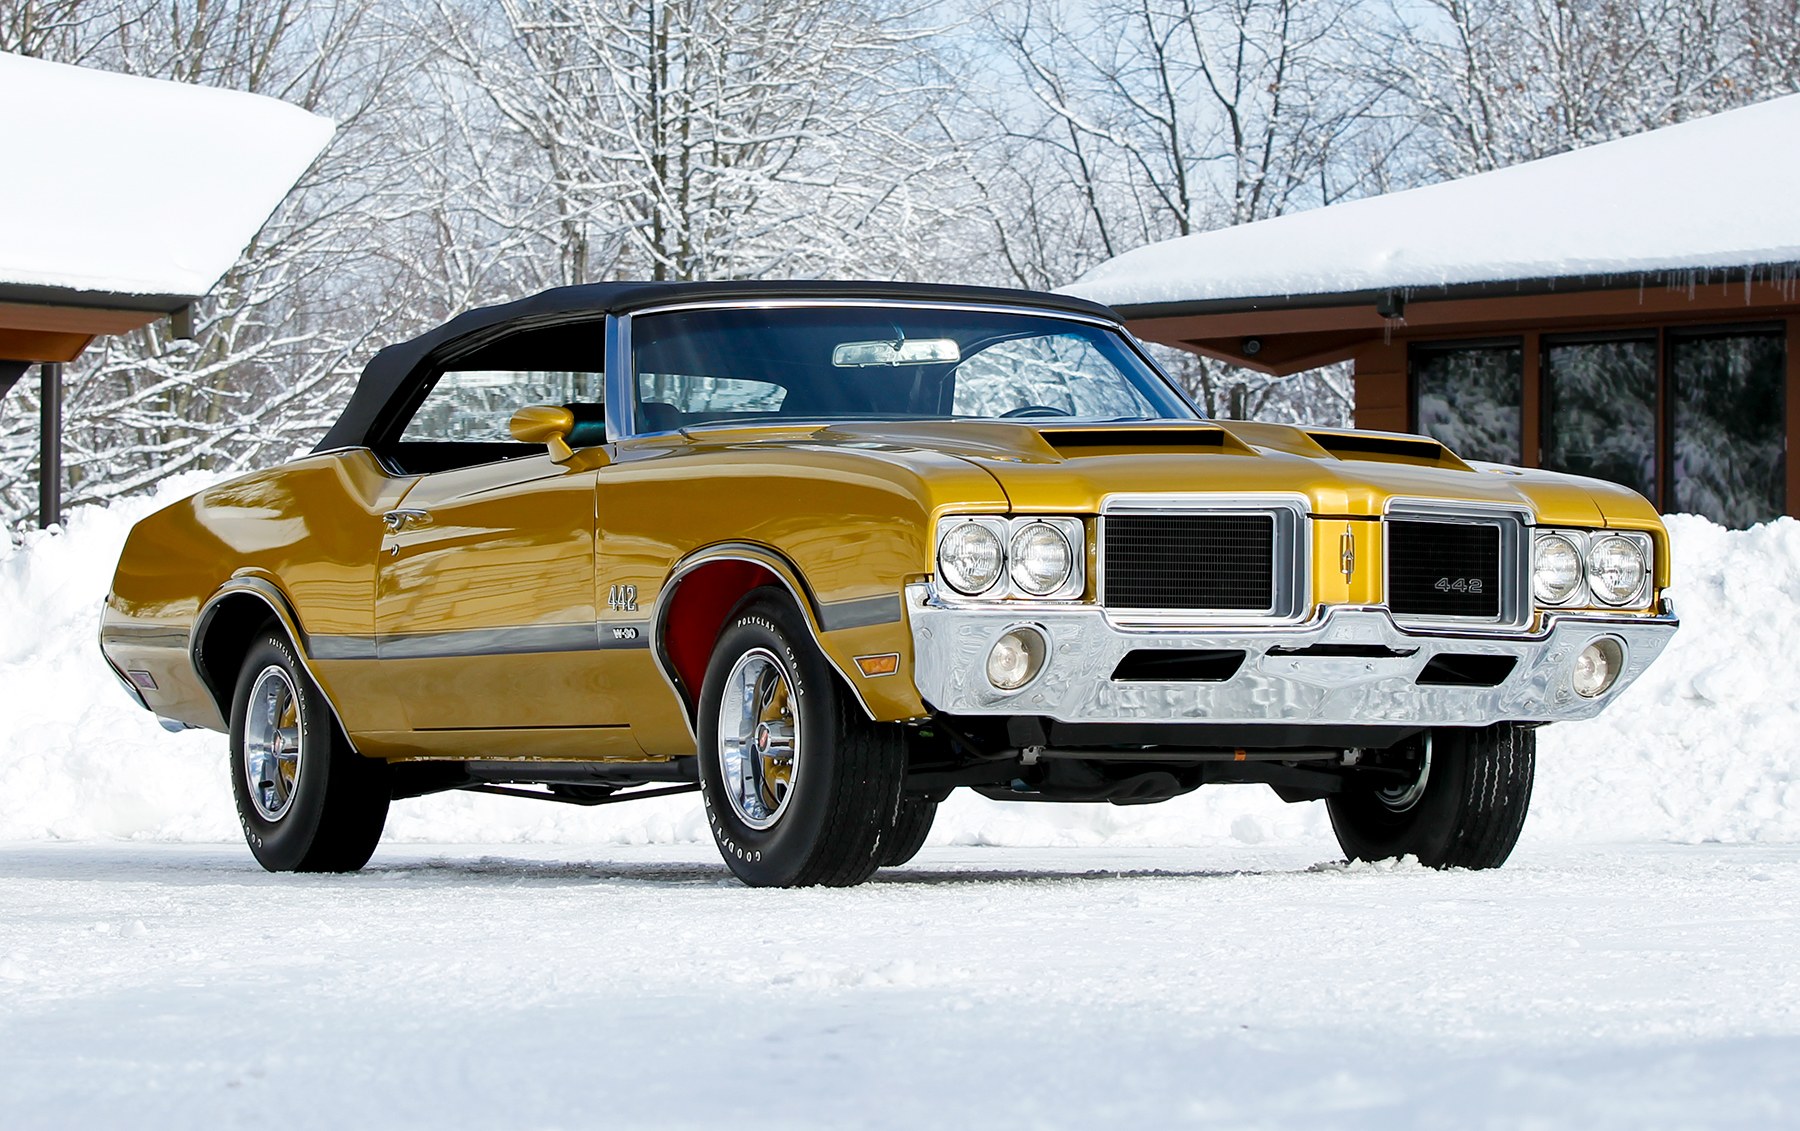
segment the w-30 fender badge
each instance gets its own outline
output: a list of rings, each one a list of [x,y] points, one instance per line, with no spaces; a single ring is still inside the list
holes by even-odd
[[[636,585],[624,584],[615,584],[610,587],[608,602],[609,609],[616,612],[634,612],[638,610],[638,591]]]

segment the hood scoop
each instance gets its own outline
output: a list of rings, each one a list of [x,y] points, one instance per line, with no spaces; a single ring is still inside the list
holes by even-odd
[[[1039,427],[1038,432],[1045,443],[1065,458],[1142,453],[1218,453],[1251,454],[1251,449],[1222,428],[1211,425],[1163,427],[1134,425],[1124,426],[1103,426]]]
[[[1342,460],[1361,460],[1379,462],[1413,462],[1434,466],[1468,470],[1467,465],[1437,441],[1423,437],[1381,433],[1345,433],[1308,430],[1307,436],[1330,454]]]

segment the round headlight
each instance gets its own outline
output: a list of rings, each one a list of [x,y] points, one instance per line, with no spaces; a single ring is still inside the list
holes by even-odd
[[[1597,599],[1606,604],[1619,605],[1626,603],[1641,591],[1647,570],[1646,554],[1642,544],[1635,540],[1614,535],[1601,538],[1592,545],[1587,556],[1587,575],[1589,584]]]
[[[1020,590],[1032,595],[1043,596],[1055,592],[1068,582],[1074,565],[1072,548],[1062,531],[1047,523],[1033,522],[1019,528],[1012,538],[1009,553],[1011,578]]]
[[[1559,604],[1569,598],[1579,586],[1582,579],[1582,564],[1580,552],[1569,538],[1556,534],[1543,534],[1536,539],[1533,578],[1533,589],[1538,602],[1550,605]]]
[[[987,527],[974,522],[964,522],[952,527],[944,536],[938,549],[938,567],[945,582],[958,592],[970,596],[986,592],[1000,579],[1004,565],[1004,550],[999,536]]]

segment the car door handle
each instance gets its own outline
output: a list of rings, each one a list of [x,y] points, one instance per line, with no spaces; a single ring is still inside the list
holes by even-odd
[[[432,519],[428,511],[414,509],[400,509],[384,513],[383,520],[389,533],[397,534],[403,531],[429,525]]]

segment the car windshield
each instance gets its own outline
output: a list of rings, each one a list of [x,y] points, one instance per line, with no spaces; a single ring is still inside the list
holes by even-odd
[[[693,425],[797,419],[1017,419],[1094,422],[1195,418],[1195,411],[1115,331],[1100,325],[1055,316],[961,308],[894,305],[810,305],[790,307],[700,308],[635,316],[630,324],[639,431],[666,431]]]

